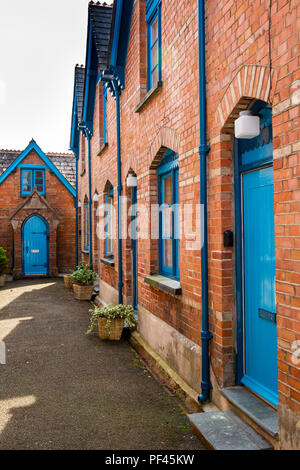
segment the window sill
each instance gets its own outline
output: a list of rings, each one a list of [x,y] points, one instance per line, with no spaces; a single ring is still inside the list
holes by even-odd
[[[84,254],[88,255],[89,254],[89,250],[81,250],[81,253]]]
[[[112,257],[106,257],[104,258],[103,258],[99,261],[103,264],[110,267],[114,267],[115,265],[114,258]]]
[[[150,90],[147,93],[141,101],[136,107],[134,111],[136,113],[138,113],[142,111],[144,107],[148,104],[149,101],[161,91],[163,84],[163,82],[162,81],[158,81],[156,85]]]
[[[144,280],[146,284],[150,285],[152,287],[165,292],[169,294],[175,295],[177,296],[182,295],[182,289],[179,281],[159,275],[148,275],[150,276],[146,276]]]
[[[20,197],[24,199],[28,198],[32,193],[27,193],[29,194],[20,194]],[[40,195],[44,197],[47,195],[44,193],[39,192]]]
[[[108,147],[108,143],[104,143],[106,144],[102,144],[99,150],[97,155],[100,156],[103,151]]]

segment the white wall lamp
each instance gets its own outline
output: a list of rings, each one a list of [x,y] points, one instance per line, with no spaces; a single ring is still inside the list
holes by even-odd
[[[235,138],[240,139],[251,139],[260,135],[260,120],[259,116],[253,114],[248,110],[240,112],[240,117],[235,120]]]
[[[93,197],[93,202],[98,202],[99,200],[99,196],[96,192]]]
[[[137,187],[137,177],[131,174],[129,176],[128,174],[127,181],[127,187]]]

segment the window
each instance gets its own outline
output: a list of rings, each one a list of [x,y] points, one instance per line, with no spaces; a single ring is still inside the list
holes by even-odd
[[[25,169],[21,169],[21,195],[27,195],[31,194],[35,187],[38,190],[40,194],[45,195],[45,170],[41,169]]]
[[[158,169],[159,202],[160,206],[159,221],[159,262],[160,274],[165,276],[174,278],[179,280],[179,231],[178,208],[178,157],[174,152],[168,151],[165,155],[161,164]]]
[[[162,27],[161,22],[161,1],[149,0],[146,5],[147,25],[147,42],[148,76],[148,91],[152,88],[157,85],[158,81],[162,81],[162,35],[161,31]]]
[[[89,206],[87,203],[84,208],[85,214],[85,220],[84,218],[85,223],[84,228],[85,226],[84,235],[84,249],[88,251],[89,249],[89,241],[90,237],[89,232]]]
[[[113,191],[113,187],[111,186],[108,193],[105,197],[105,257],[113,257],[114,255],[114,210]]]

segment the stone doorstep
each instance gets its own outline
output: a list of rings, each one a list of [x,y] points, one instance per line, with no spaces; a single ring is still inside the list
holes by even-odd
[[[244,415],[248,418],[249,422],[253,422],[256,426],[256,428],[261,430],[273,439],[278,439],[278,416],[277,411],[257,396],[244,387],[237,386],[235,387],[230,387],[222,390],[221,393],[226,399],[239,413],[239,415]]]
[[[263,450],[272,450],[273,448],[270,444],[255,431],[251,427],[246,424],[231,411],[214,411],[212,412],[198,413],[187,415],[190,421],[194,430],[202,442],[211,449],[216,450],[241,450],[252,451]]]

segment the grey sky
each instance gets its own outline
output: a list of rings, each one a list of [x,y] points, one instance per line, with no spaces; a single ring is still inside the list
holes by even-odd
[[[73,93],[74,65],[85,62],[85,54],[87,27],[88,0],[0,0],[0,148],[23,150],[33,137],[45,152],[63,152],[69,149],[69,140]]]

